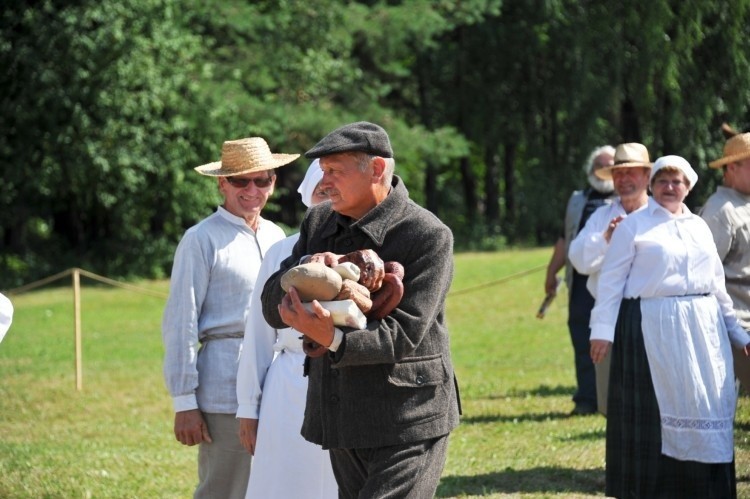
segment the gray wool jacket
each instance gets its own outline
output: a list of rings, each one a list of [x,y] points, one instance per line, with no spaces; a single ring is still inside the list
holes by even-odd
[[[344,328],[344,339],[336,352],[310,359],[307,401],[302,431],[304,438],[325,448],[369,448],[415,442],[448,434],[459,423],[459,403],[450,351],[449,336],[445,321],[445,301],[453,276],[453,237],[449,228],[430,212],[411,201],[401,179],[395,175],[387,198],[359,220],[353,220],[332,211],[328,202],[309,209],[301,227],[300,238],[291,255],[267,281],[262,294],[263,312],[269,324],[277,328],[285,327],[276,308],[284,294],[279,283],[286,270],[296,265],[302,256],[328,251],[343,254],[362,249],[373,249],[383,261],[398,261],[405,268],[404,295],[398,307],[382,320],[369,322],[363,330]]]

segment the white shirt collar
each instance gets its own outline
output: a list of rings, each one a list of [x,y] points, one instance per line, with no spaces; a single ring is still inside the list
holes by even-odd
[[[223,218],[233,224],[241,226],[248,230],[254,230],[248,226],[244,218],[235,215],[231,213],[227,210],[221,206],[218,206],[217,213]],[[258,229],[261,226],[263,219],[259,215],[258,222]]]

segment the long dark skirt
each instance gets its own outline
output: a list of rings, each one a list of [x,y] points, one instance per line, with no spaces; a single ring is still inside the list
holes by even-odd
[[[640,299],[624,299],[620,308],[612,350],[609,389],[606,443],[606,495],[619,498],[701,498],[736,498],[735,462],[715,464],[677,460],[661,454],[661,440],[660,414],[653,386],[641,328]]]

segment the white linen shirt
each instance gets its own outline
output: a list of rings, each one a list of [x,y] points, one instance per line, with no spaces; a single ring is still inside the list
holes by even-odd
[[[587,280],[587,289],[595,299],[599,275],[609,243],[605,239],[604,234],[611,220],[619,216],[627,217],[627,214],[619,198],[611,204],[605,205],[599,208],[590,216],[585,225],[571,243],[569,249],[568,257],[571,263],[580,274],[589,276]],[[639,211],[646,208],[645,204],[633,212]]]
[[[235,414],[237,408],[236,393],[237,364],[251,296],[263,256],[272,244],[284,238],[284,231],[274,223],[261,218],[256,232],[247,226],[243,218],[231,214],[222,207],[218,207],[217,211],[186,231],[176,250],[172,270],[169,295],[163,316],[162,329],[165,352],[163,371],[167,388],[172,397],[175,413],[198,408],[207,413]]]
[[[715,294],[732,343],[736,346],[744,346],[748,341],[748,336],[739,324],[733,310],[732,303],[725,289],[723,268],[709,228],[701,218],[691,213],[683,203],[683,214],[673,215],[650,197],[646,209],[633,213],[619,224],[612,237],[610,247],[604,258],[597,290],[597,298],[591,317],[591,339],[613,341],[621,300],[625,298],[640,298]]]

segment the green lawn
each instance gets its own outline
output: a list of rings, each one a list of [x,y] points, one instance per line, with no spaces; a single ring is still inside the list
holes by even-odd
[[[73,295],[69,287],[49,288],[12,297],[16,311],[13,325],[0,348],[0,498],[138,497],[143,498],[191,497],[196,475],[196,449],[181,446],[172,436],[172,407],[161,377],[162,349],[160,327],[164,299],[128,290],[99,286],[84,278],[82,297],[83,358],[83,391],[75,390]],[[542,296],[544,270],[551,249],[542,249],[456,255],[456,277],[447,306],[454,359],[461,390],[464,413],[460,427],[452,434],[447,463],[437,497],[472,497],[575,498],[603,496],[605,419],[599,416],[569,417],[574,381],[572,353],[566,327],[566,298],[564,287],[543,321],[534,317]],[[750,397],[741,397],[735,436],[739,496],[750,497]],[[166,281],[135,283],[141,287],[167,294]]]

